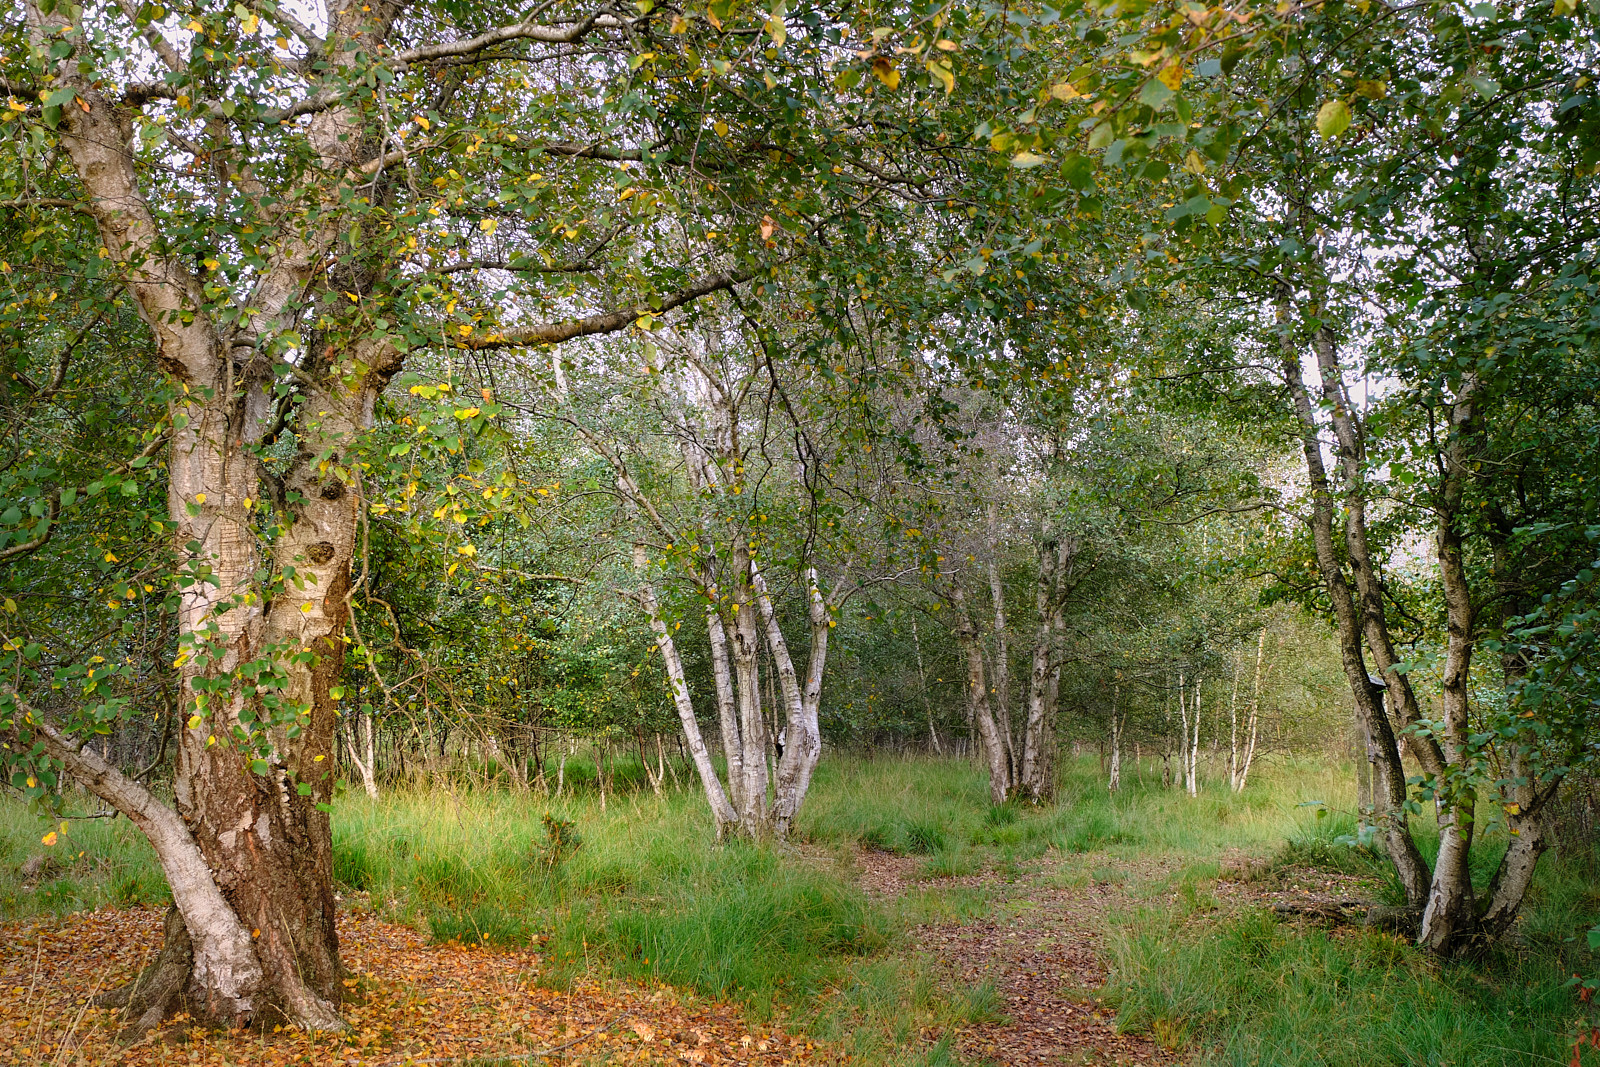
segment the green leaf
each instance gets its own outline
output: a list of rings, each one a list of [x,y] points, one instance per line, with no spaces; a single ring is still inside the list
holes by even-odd
[[[1485,101],[1491,100],[1499,94],[1502,88],[1499,82],[1493,79],[1474,75],[1468,75],[1467,80]]]
[[[1152,78],[1145,83],[1139,94],[1139,101],[1157,111],[1161,110],[1175,96],[1175,91],[1159,78]]]

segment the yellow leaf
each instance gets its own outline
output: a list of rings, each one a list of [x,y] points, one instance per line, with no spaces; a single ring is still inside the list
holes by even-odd
[[[719,120],[713,123],[713,128],[720,137],[726,137],[728,133],[728,127],[725,122]]]
[[[254,34],[259,24],[259,18],[256,14],[252,13],[241,21],[241,28],[245,34]]]
[[[418,114],[414,116],[415,123],[422,128],[425,132],[431,130],[431,123],[425,115]]]
[[[888,89],[893,90],[897,88],[900,80],[900,73],[891,60],[886,57],[879,56],[873,59],[873,73]]]
[[[1191,149],[1185,158],[1184,169],[1196,175],[1205,174],[1207,167],[1202,156],[1196,151]]]
[[[58,837],[57,832],[53,831],[43,836],[42,842],[45,846],[50,847],[55,845]]]
[[[1315,119],[1316,130],[1325,139],[1335,138],[1349,127],[1352,117],[1349,107],[1342,99],[1335,98],[1326,102],[1320,107]]]
[[[1174,91],[1179,88],[1184,76],[1184,70],[1181,62],[1173,62],[1164,68],[1157,76],[1158,80]]]
[[[1062,82],[1051,86],[1050,95],[1058,101],[1066,102],[1080,97],[1084,95],[1068,82]]]
[[[197,504],[205,504],[207,497],[206,493],[197,493],[195,499]]]
[[[941,50],[949,52],[953,52],[959,50],[959,45],[952,40],[946,39],[942,39],[936,42],[936,47]]]
[[[491,218],[485,218],[480,223],[480,229],[487,234],[492,234],[496,231],[498,224],[498,220]]]
[[[204,28],[203,24],[199,21],[195,19],[191,19],[186,25],[187,28],[195,32],[202,32]]]
[[[937,79],[943,86],[947,95],[953,93],[956,83],[952,68],[948,61],[933,61],[928,64],[928,69],[931,75]]]

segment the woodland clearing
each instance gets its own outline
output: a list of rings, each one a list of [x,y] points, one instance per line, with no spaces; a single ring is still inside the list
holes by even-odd
[[[376,803],[347,795],[334,818],[341,886],[341,949],[351,968],[348,1035],[310,1035],[293,1030],[232,1036],[172,1023],[129,1049],[117,1046],[114,1013],[84,1006],[89,995],[131,975],[159,945],[161,884],[139,839],[100,819],[68,825],[81,859],[48,880],[23,885],[17,872],[49,823],[8,807],[4,843],[4,1044],[13,1063],[486,1063],[541,1061],[578,1063],[1211,1064],[1513,1063],[1569,1055],[1580,1008],[1564,981],[1576,934],[1600,915],[1591,858],[1566,856],[1544,869],[1520,946],[1481,970],[1438,971],[1392,935],[1273,912],[1285,899],[1393,899],[1379,858],[1337,840],[1349,830],[1350,771],[1304,763],[1267,769],[1258,793],[1242,797],[1208,787],[1197,800],[1160,786],[1154,766],[1132,769],[1124,796],[1108,796],[1093,761],[1069,764],[1055,812],[987,805],[981,770],[961,760],[842,759],[821,777],[802,839],[786,849],[703,845],[692,797],[626,793],[601,810],[590,795],[553,802],[509,792],[398,792]],[[573,820],[584,837],[555,876],[530,869],[547,809]],[[1399,975],[1404,995],[1378,1016],[1363,998]]]

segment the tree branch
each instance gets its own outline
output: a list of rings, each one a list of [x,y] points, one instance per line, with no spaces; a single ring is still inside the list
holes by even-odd
[[[531,40],[547,43],[571,43],[580,39],[597,27],[615,27],[623,24],[613,17],[595,14],[568,27],[562,28],[540,25],[527,21],[495,28],[479,36],[463,40],[421,46],[398,53],[395,58],[399,63],[409,65],[478,53],[499,44],[515,40]]]
[[[137,18],[138,6],[130,0],[116,0],[118,7],[128,19],[130,23],[167,67],[174,72],[182,72],[186,70],[186,64],[172,44],[165,39],[156,29],[147,23],[140,25]]]
[[[484,350],[557,343],[577,337],[616,332],[626,328],[642,316],[663,313],[715,292],[729,289],[756,276],[757,270],[746,268],[707,275],[686,288],[661,299],[659,309],[643,305],[609,311],[562,323],[543,324],[477,338],[464,338],[457,342],[459,347],[475,350]]]

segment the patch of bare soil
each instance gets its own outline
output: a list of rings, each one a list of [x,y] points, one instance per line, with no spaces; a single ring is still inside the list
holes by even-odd
[[[961,1026],[954,1036],[956,1053],[969,1062],[1003,1065],[1068,1064],[1172,1065],[1178,1059],[1146,1036],[1118,1033],[1114,1013],[1096,994],[1107,978],[1099,946],[1108,910],[1128,900],[1120,881],[1127,872],[1074,884],[1069,871],[1090,869],[1084,858],[1051,857],[1016,879],[1005,879],[992,871],[966,881],[983,884],[996,894],[995,915],[977,921],[926,926],[914,931],[915,944],[946,967],[952,986],[969,996],[991,982],[998,997],[985,1018]],[[862,887],[880,896],[894,896],[917,883],[918,861],[874,852],[857,856]]]

